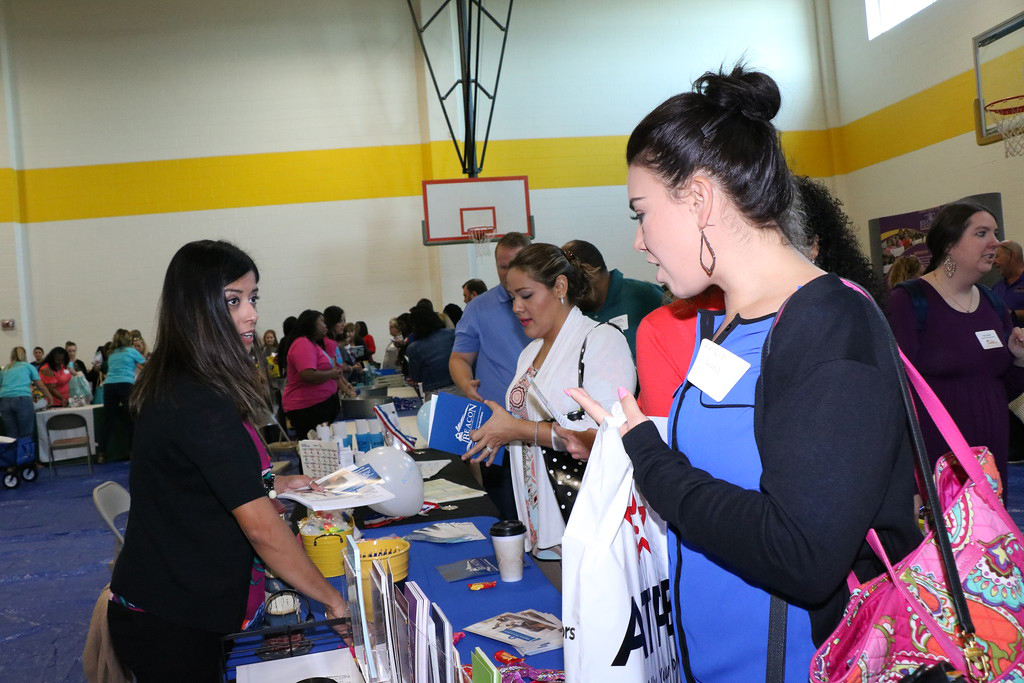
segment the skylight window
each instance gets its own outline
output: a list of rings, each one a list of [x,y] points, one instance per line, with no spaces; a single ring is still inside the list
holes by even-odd
[[[930,5],[937,0],[865,0],[868,38],[872,40]]]

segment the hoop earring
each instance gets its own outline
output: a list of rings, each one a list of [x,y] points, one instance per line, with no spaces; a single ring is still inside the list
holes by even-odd
[[[699,259],[700,265],[709,278],[711,276],[715,268],[717,259],[716,254],[703,229],[700,230],[701,241]],[[705,265],[704,256],[705,247],[710,254],[711,258],[711,266]]]
[[[957,269],[957,265],[955,261],[948,255],[947,255],[943,263],[943,267],[945,274],[947,278],[952,278],[955,273]]]

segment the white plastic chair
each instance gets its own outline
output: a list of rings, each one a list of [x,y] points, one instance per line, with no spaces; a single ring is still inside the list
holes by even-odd
[[[122,534],[115,522],[116,517],[121,514],[129,512],[131,501],[129,492],[121,485],[112,481],[106,481],[93,489],[93,501],[101,516],[116,538],[114,557],[110,565],[111,569],[123,545],[124,539]]]

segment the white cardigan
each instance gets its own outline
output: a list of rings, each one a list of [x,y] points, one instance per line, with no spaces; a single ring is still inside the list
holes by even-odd
[[[584,389],[608,411],[618,399],[619,386],[633,393],[636,386],[636,373],[627,341],[621,332],[610,325],[601,325],[583,315],[577,308],[573,306],[542,366],[534,378],[541,391],[556,410],[563,414],[579,409],[578,405],[564,393],[564,388],[578,387],[578,366],[581,346],[588,339],[584,359]],[[526,476],[523,465],[523,448],[533,448],[537,472],[538,507],[537,550],[560,546],[565,526],[539,449],[528,443],[513,441],[507,446],[518,516],[525,524],[528,513],[526,502]],[[509,391],[532,364],[543,343],[543,339],[536,339],[526,346],[520,354],[515,375]],[[544,420],[552,417],[533,393],[528,392],[526,405],[529,420]],[[581,431],[598,426],[586,415],[578,424]],[[527,533],[526,551],[534,551]],[[510,404],[506,393],[506,407]]]

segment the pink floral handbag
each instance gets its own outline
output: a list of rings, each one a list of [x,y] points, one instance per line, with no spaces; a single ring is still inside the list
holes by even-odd
[[[1024,681],[1024,539],[998,497],[999,479],[987,447],[970,448],[941,403],[911,363],[900,353],[908,377],[923,405],[952,449],[936,465],[934,482],[922,477],[930,510],[941,510],[946,529],[930,529],[921,545],[893,566],[873,529],[868,533],[868,542],[887,567],[885,574],[859,585],[851,573],[851,596],[840,624],[820,648],[810,664],[810,681],[818,683],[891,683],[940,662],[948,662],[968,681]],[[919,462],[927,463],[917,419],[910,420]],[[904,400],[911,415],[910,394],[904,381]],[[947,567],[955,567],[956,577],[950,582]]]

